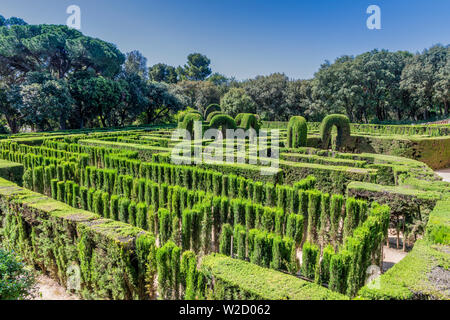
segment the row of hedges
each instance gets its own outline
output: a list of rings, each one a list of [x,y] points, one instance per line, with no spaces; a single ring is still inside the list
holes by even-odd
[[[18,184],[21,185],[22,183],[22,178],[24,170],[24,166],[21,164],[3,160],[0,160],[0,177]]]
[[[222,232],[220,236],[220,240],[219,253],[230,256],[231,255],[243,260],[248,259],[251,263],[268,268],[287,271],[288,272],[294,274],[298,271],[298,263],[296,255],[296,243],[292,238],[287,236],[283,237],[277,234],[254,228],[249,230],[244,226],[240,224],[234,224],[234,231],[230,225],[226,224],[222,226]],[[302,218],[296,220],[302,224]],[[301,231],[297,233],[301,236]]]
[[[357,292],[363,285],[367,276],[366,271],[371,264],[380,265],[383,259],[381,253],[382,244],[386,237],[389,223],[389,207],[379,205],[374,202],[368,214],[367,219],[361,219],[352,233],[349,233],[345,236],[343,245],[339,247],[339,251],[335,253],[331,246],[327,246],[322,253],[322,259],[320,248],[316,245],[309,242],[304,243],[302,255],[302,266],[301,271],[304,276],[321,284],[328,283],[328,287],[332,290],[351,296],[355,296]]]
[[[228,257],[218,254],[212,254],[202,258],[200,271],[204,276],[206,280],[206,298],[210,299],[231,300],[244,300],[248,299],[269,300],[344,300],[349,299],[345,296],[331,291],[318,285],[272,269],[267,269],[245,261]]]
[[[103,218],[92,213],[74,208],[23,188],[0,178],[0,206],[1,242],[3,247],[19,252],[29,264],[37,266],[58,280],[62,284],[70,287],[76,279],[71,274],[71,270],[79,270],[80,282],[80,292],[84,298],[109,299],[145,299],[151,296],[151,290],[145,288],[152,287],[149,276],[147,264],[149,253],[154,245],[154,239],[151,234],[129,225]]]

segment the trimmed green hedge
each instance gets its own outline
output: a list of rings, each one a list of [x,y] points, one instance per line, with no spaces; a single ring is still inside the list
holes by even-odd
[[[151,289],[155,274],[151,272],[151,265],[147,264],[150,252],[154,251],[155,241],[152,234],[126,224],[102,218],[93,213],[74,208],[31,191],[19,187],[13,183],[0,178],[0,237],[2,246],[19,252],[30,264],[38,266],[66,286],[71,280],[68,270],[69,266],[80,270],[81,282],[80,294],[87,299],[145,299],[154,296]]]
[[[426,229],[426,236],[432,243],[437,244],[441,244],[445,245],[450,246],[450,199],[438,201],[436,205],[430,215]]]
[[[365,286],[359,290],[358,295],[366,299],[381,300],[432,300],[436,299],[449,300],[450,295],[448,290],[443,289],[443,284],[448,281],[445,274],[449,272],[450,258],[448,251],[448,246],[436,245],[431,245],[425,240],[417,240],[412,251],[408,255],[382,275],[378,280],[370,286]]]
[[[216,104],[210,104],[205,110],[204,114],[204,118],[207,119],[210,114],[214,112],[222,112],[220,105]],[[208,122],[210,121],[208,120],[207,120]]]
[[[350,138],[350,123],[348,117],[344,115],[338,114],[333,114],[325,117],[322,121],[320,127],[320,133],[322,142],[322,146],[325,150],[329,148],[332,127],[335,126],[337,127],[337,136],[336,145],[337,149],[345,148]]]
[[[242,129],[247,130],[251,128],[255,129],[257,132],[260,128],[260,124],[258,119],[256,115],[255,114],[247,113],[241,113],[236,116],[235,121],[237,126]]]
[[[21,164],[0,159],[0,177],[18,184],[22,186],[22,178],[24,171],[24,166]]]
[[[274,270],[261,267],[242,260],[234,259],[218,254],[213,254],[203,257],[201,263],[200,270],[207,279],[207,284],[206,297],[213,299],[221,299],[232,300],[241,299],[278,300],[348,300],[346,296],[331,291],[318,285]]]
[[[307,133],[308,131],[306,119],[300,116],[292,116],[288,124],[287,143],[287,147],[292,148],[305,147],[307,144]]]

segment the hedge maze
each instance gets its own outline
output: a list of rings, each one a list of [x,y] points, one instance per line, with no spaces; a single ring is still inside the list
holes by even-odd
[[[389,127],[353,125],[342,115],[329,115],[321,124],[307,123],[303,116],[292,117],[278,137],[270,134],[264,137],[267,147],[255,146],[250,138],[223,140],[223,152],[242,160],[238,163],[197,162],[185,155],[173,156],[174,147],[180,143],[206,151],[213,140],[186,140],[174,137],[175,128],[143,128],[90,132],[63,132],[45,135],[5,136],[0,141],[0,237],[2,245],[20,252],[29,262],[69,288],[73,277],[66,271],[72,266],[79,269],[80,283],[77,293],[88,299],[347,299],[351,298],[390,299],[449,298],[448,291],[442,290],[428,278],[433,265],[448,270],[450,184],[441,181],[425,163],[408,158],[370,152],[358,152],[355,133],[382,137],[393,129]],[[220,129],[225,137],[226,129],[252,129],[259,133],[272,124],[265,124],[254,114],[239,114],[235,119],[222,113],[219,106],[211,105],[203,113],[188,113],[179,119],[178,127],[193,133],[196,120],[203,132],[210,128]],[[383,266],[383,246],[387,241],[388,229],[396,230],[413,249],[406,258],[380,277],[381,287],[374,288],[366,283],[368,266]],[[448,132],[439,127],[425,133],[446,139]],[[279,167],[272,168],[273,154],[279,154]],[[240,155],[239,150],[250,151],[254,146],[259,153]],[[176,164],[175,159],[188,159],[184,164]],[[422,129],[408,129],[423,135]],[[408,263],[413,266],[410,272],[404,267]],[[261,174],[261,168],[272,174]]]

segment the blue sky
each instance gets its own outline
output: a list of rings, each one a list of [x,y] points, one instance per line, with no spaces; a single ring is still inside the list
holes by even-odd
[[[124,52],[137,49],[147,57],[149,66],[160,62],[176,66],[184,64],[189,53],[198,52],[205,54],[212,60],[213,71],[241,79],[251,78],[259,74],[266,75],[275,72],[283,72],[291,78],[310,78],[325,60],[331,61],[344,54],[354,55],[377,48],[377,49],[420,51],[437,43],[450,44],[450,0],[390,0],[386,1],[344,0],[311,0],[307,1],[277,0],[119,0],[1,0],[0,12],[4,17],[17,16],[32,24],[65,24],[67,18],[66,9],[71,3],[80,6],[82,15],[82,33],[114,43]],[[367,7],[373,4],[381,8],[381,30],[369,30],[366,26],[366,21],[369,16],[366,12]]]

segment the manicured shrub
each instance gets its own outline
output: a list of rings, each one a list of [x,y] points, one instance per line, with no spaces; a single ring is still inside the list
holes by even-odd
[[[211,104],[207,106],[204,112],[204,118],[207,119],[210,114],[214,112],[220,112],[222,111],[220,105],[218,104]]]
[[[344,226],[343,235],[344,239],[347,237],[352,235],[354,229],[355,229],[359,222],[359,215],[358,217],[359,210],[359,206],[357,200],[351,197],[346,199],[346,215],[344,221]]]
[[[208,115],[206,118],[206,120],[208,123],[212,121],[211,120],[214,116],[218,115],[222,115],[226,114],[220,111],[215,111],[213,112],[212,112],[209,114]]]
[[[330,195],[327,193],[322,193],[321,198],[321,204],[320,221],[320,225],[319,238],[322,244],[323,243],[328,243],[329,241],[329,237],[328,228],[330,224]]]
[[[246,257],[246,230],[244,226],[237,224],[239,225],[235,225],[234,234],[233,239],[234,237],[234,244],[233,246],[235,253],[239,259],[245,259]]]
[[[302,255],[302,260],[301,271],[302,275],[306,277],[306,278],[313,279],[315,278],[315,273],[316,267],[319,261],[320,253],[319,247],[317,245],[313,244],[308,241],[307,241],[303,244]]]
[[[234,198],[238,196],[238,189],[237,180],[237,176],[233,175],[229,175],[229,186],[228,184],[229,190],[228,195],[230,198]]]
[[[338,234],[339,230],[339,224],[341,220],[342,214],[342,206],[343,208],[344,199],[342,195],[332,195],[330,201],[330,235],[332,238],[333,243],[336,244]]]
[[[164,183],[159,186],[159,207],[166,207],[168,203],[168,185]]]
[[[180,259],[180,255],[181,251],[179,249],[172,241],[169,241],[160,248],[156,250],[156,257],[158,280],[158,290],[159,296],[163,299],[174,299],[178,295],[179,283],[180,276],[179,273]]]
[[[279,235],[280,235],[284,234],[285,230],[284,225],[285,227],[285,219],[286,217],[284,212],[283,209],[279,208],[277,208],[275,212],[275,233]]]
[[[320,221],[320,214],[321,210],[320,206],[321,198],[321,192],[314,190],[310,190],[312,191],[308,191],[308,223],[307,236],[307,240],[313,243],[317,243],[318,239],[318,229]]]
[[[273,209],[264,206],[263,210],[262,215],[260,218],[260,228],[268,232],[273,232],[275,228],[275,213]]]
[[[245,221],[246,229],[249,230],[255,228],[256,217],[255,213],[254,206],[251,201],[246,201],[245,204]]]
[[[292,116],[289,121],[287,130],[287,147],[292,148],[305,147],[307,144],[307,123],[304,117],[298,116]]]
[[[322,142],[322,146],[325,150],[329,148],[332,127],[336,125],[337,131],[336,146],[338,150],[344,148],[347,144],[350,138],[350,122],[348,117],[344,115],[338,114],[333,114],[325,117],[322,121],[320,127],[320,133]]]
[[[65,202],[65,182],[63,181],[58,181],[57,184],[57,200],[63,202]]]
[[[255,114],[247,113],[241,113],[236,116],[235,121],[237,126],[245,130],[252,128],[257,131],[259,130],[261,125],[260,122]]]
[[[80,187],[78,184],[74,183],[72,187],[72,193],[73,197],[71,206],[75,208],[80,208],[81,204],[80,191]]]
[[[110,197],[108,192],[102,192],[102,198],[101,198],[103,206],[103,211],[101,214],[103,217],[108,218],[109,218],[110,208]]]
[[[296,190],[309,190],[314,189],[315,185],[317,181],[316,177],[315,177],[311,175],[303,179],[294,183],[293,185]]]
[[[119,221],[126,223],[128,223],[129,219],[129,215],[128,211],[129,209],[130,201],[129,199],[125,197],[121,197],[119,200]]]
[[[117,221],[118,219],[119,221],[119,199],[120,199],[118,195],[112,195],[110,201],[110,209],[109,218]]]
[[[199,113],[189,113],[185,115],[183,120],[180,124],[179,127],[186,130],[190,133],[191,137],[192,140],[193,138],[194,122],[197,121],[203,121],[203,118],[201,114]]]
[[[321,285],[329,283],[330,273],[330,266],[331,260],[332,258],[335,253],[332,245],[329,244],[329,245],[325,247],[323,251],[322,258],[316,269],[315,282]]]
[[[192,251],[184,251],[181,257],[181,264],[180,268],[181,282],[184,289],[185,295],[185,300],[191,300],[197,298],[195,293],[196,289],[197,267],[197,261],[195,253]]]
[[[51,182],[51,192],[52,198],[56,200],[57,198],[57,189],[58,179],[52,179]],[[24,187],[26,187],[25,185],[25,181],[24,183]]]
[[[36,192],[43,194],[44,192],[44,170],[42,166],[38,166],[33,169],[33,190]]]
[[[274,184],[268,183],[266,184],[265,185],[265,205],[268,206],[275,206],[276,204],[276,193]]]
[[[88,210],[88,190],[86,187],[82,186],[81,188],[80,186],[80,205],[81,209],[86,210]],[[53,179],[52,182],[54,181]],[[53,191],[53,188],[52,189]]]
[[[264,186],[262,182],[256,182],[254,183],[253,196],[253,202],[256,203],[263,203],[264,199]]]
[[[102,215],[103,213],[103,205],[102,198],[103,192],[100,190],[98,190],[94,192],[93,197],[93,209],[92,211],[97,214]],[[124,221],[127,222],[129,221]]]
[[[227,223],[232,224],[233,222],[232,214],[230,212],[230,207],[229,198],[225,197],[223,197],[222,196],[220,205],[221,221],[223,223]]]
[[[202,251],[204,255],[210,253],[212,245],[213,218],[213,213],[211,210],[212,205],[210,201],[206,201],[202,206],[202,210],[201,217],[202,219],[200,229],[201,227],[201,241]]]
[[[163,244],[170,240],[171,234],[171,221],[170,212],[166,209],[161,207],[158,211],[159,231],[159,236],[160,242]]]
[[[303,216],[298,214],[290,214],[287,216],[286,229],[286,236],[289,237],[295,241],[296,246],[299,246],[302,240],[303,232]]]
[[[222,225],[222,230],[220,235],[219,246],[219,252],[226,255],[231,256],[231,248],[232,250],[231,239],[233,234],[233,230],[230,224],[226,223]]]
[[[270,267],[274,269],[278,270],[282,268],[283,250],[283,244],[281,236],[277,235],[273,238],[272,253],[272,259],[270,263]]]
[[[349,253],[344,251],[339,252],[339,253],[332,255],[330,262],[330,274],[329,289],[341,293],[345,293],[347,288],[348,265],[350,258]]]
[[[250,262],[255,264],[257,265],[264,266],[265,264],[265,256],[267,237],[266,233],[261,231],[255,233],[253,241],[253,249],[250,256]]]
[[[136,226],[136,216],[137,214],[136,203],[135,201],[131,201],[128,208],[128,215],[129,215],[128,219],[128,223],[134,226]]]
[[[236,129],[236,124],[235,120],[231,117],[227,115],[221,114],[223,115],[217,115],[213,117],[209,123],[209,127],[217,129],[221,128],[222,129],[222,133],[224,138],[226,137],[226,129]]]
[[[33,169],[30,168],[30,169],[25,170],[23,177],[23,186],[28,189],[31,190],[33,190]],[[58,181],[57,179],[54,180]]]
[[[231,205],[233,213],[233,217],[234,224],[238,224],[245,225],[245,202],[238,198],[236,199],[232,199],[231,201]]]
[[[65,184],[65,200],[67,204],[72,205],[73,203],[73,181],[66,181]]]

